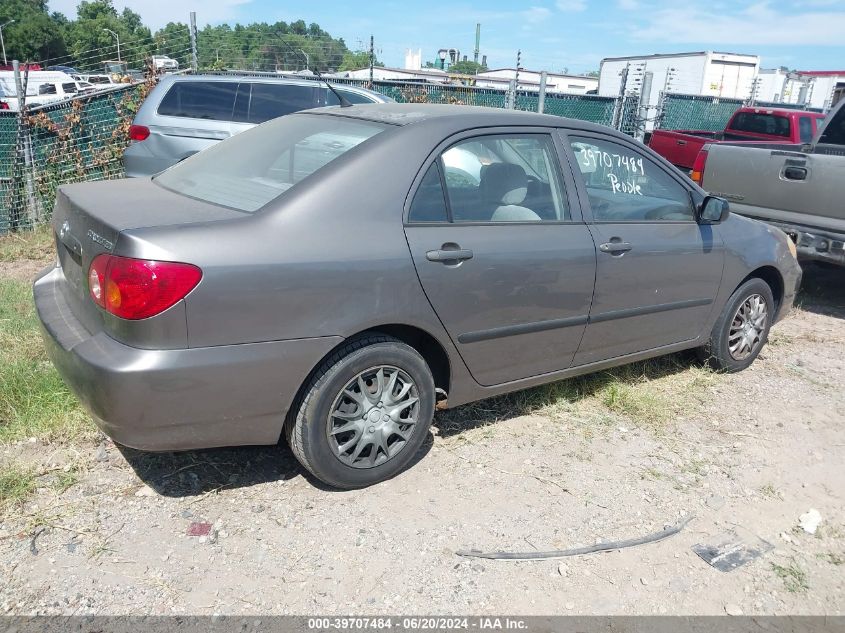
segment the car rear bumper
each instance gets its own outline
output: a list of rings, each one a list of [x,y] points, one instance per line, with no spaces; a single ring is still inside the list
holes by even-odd
[[[58,267],[43,272],[34,285],[34,300],[48,354],[67,384],[74,391],[101,429],[118,443],[134,448],[153,451],[180,450],[240,445],[273,444],[279,440],[286,413],[299,388],[311,370],[343,338],[330,337],[175,350],[149,350],[130,347],[116,341],[103,332],[89,333],[74,316],[59,289],[63,274]]]

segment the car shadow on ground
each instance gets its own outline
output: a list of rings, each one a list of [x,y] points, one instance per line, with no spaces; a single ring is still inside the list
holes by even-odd
[[[168,497],[184,497],[303,477],[317,488],[326,491],[336,491],[315,478],[300,465],[285,442],[273,446],[224,448],[179,452],[151,453],[120,446],[116,446],[139,478],[159,494]],[[598,394],[614,383],[631,383],[657,379],[685,371],[697,361],[693,352],[682,352],[549,384],[437,412],[433,424],[442,438],[450,437],[503,420],[542,411],[545,407],[564,401],[574,404],[581,400]],[[433,437],[430,433],[408,467],[412,467],[426,456],[433,444]]]
[[[180,497],[193,496],[230,489],[247,488],[255,485],[288,480],[303,477],[320,490],[331,492],[338,491],[315,478],[299,464],[284,440],[274,446],[251,446],[176,452],[156,453],[141,451],[118,445],[116,446],[138,477],[153,490],[166,497]],[[421,460],[431,449],[433,442],[429,434],[408,467],[411,467]]]
[[[803,275],[801,288],[795,303],[803,309],[818,314],[845,319],[845,268],[830,265],[822,266],[811,263],[802,263]]]

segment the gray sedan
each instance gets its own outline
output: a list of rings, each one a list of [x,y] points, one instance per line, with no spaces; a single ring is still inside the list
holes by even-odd
[[[801,277],[794,246],[780,230],[729,213],[726,201],[709,196],[648,148],[605,127],[556,117],[476,107],[384,104],[314,110],[275,119],[218,144],[152,178],[68,185],[59,190],[53,216],[59,264],[41,274],[33,289],[51,358],[103,430],[121,444],[155,451],[275,443],[284,435],[303,466],[329,485],[342,488],[364,487],[395,475],[408,465],[427,435],[436,405],[450,406],[694,347],[715,368],[734,372],[750,365],[766,342],[770,326],[790,310]]]

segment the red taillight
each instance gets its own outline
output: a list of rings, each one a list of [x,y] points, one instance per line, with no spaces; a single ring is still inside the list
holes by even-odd
[[[708,154],[708,150],[700,150],[695,159],[690,177],[694,182],[700,186],[702,185],[705,168]]]
[[[0,110],[9,110],[10,108],[9,104],[3,101],[0,101]]]
[[[192,264],[136,259],[103,254],[93,260],[89,269],[89,291],[94,302],[108,312],[124,319],[133,320],[145,319],[161,313],[185,297],[201,281],[202,271]]]
[[[142,141],[147,139],[150,135],[150,131],[148,127],[140,125],[131,125],[129,131],[129,135],[131,140],[136,141]]]

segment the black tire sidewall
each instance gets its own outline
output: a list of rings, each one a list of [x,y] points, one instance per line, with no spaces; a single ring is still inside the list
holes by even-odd
[[[389,479],[405,469],[417,454],[427,435],[433,418],[436,396],[434,383],[429,367],[421,356],[412,348],[398,341],[376,343],[352,352],[338,361],[316,380],[300,412],[302,426],[302,449],[306,456],[308,469],[322,481],[334,487],[348,489],[368,486]],[[407,373],[416,384],[419,395],[419,416],[411,437],[404,448],[392,459],[376,467],[365,469],[354,468],[342,463],[336,456],[326,434],[328,416],[338,394],[357,374],[378,365],[388,365],[397,367]]]
[[[743,370],[752,364],[768,341],[768,337],[775,314],[775,301],[770,287],[763,279],[755,278],[745,282],[732,294],[714,328],[709,345],[710,364],[716,369],[731,372],[735,372]],[[759,346],[746,358],[742,360],[735,360],[729,351],[729,332],[733,318],[741,303],[754,294],[762,296],[766,302],[767,316],[766,326]]]

